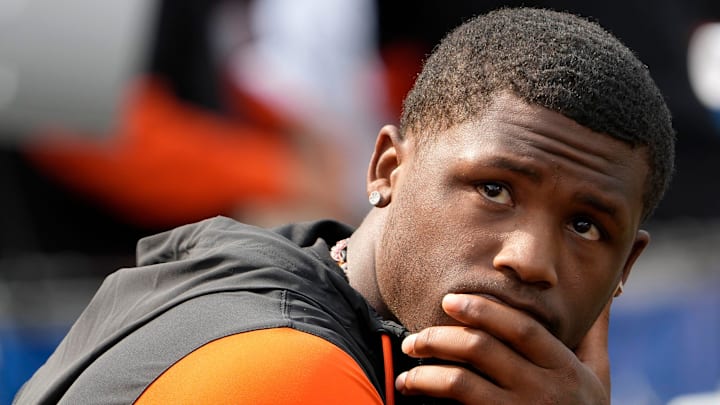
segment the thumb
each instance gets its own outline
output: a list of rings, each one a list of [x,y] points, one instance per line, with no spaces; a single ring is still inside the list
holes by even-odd
[[[575,351],[576,356],[583,363],[595,374],[606,388],[606,392],[610,392],[611,385],[610,378],[610,366],[608,350],[608,335],[610,315],[611,298],[586,335],[582,340]]]

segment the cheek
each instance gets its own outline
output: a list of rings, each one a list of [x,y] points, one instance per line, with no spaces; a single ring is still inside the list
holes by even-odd
[[[607,299],[605,296],[596,296],[593,294],[588,294],[586,289],[581,294],[577,294],[569,298],[569,304],[565,305],[571,312],[566,316],[567,323],[565,324],[566,328],[560,332],[558,337],[569,347],[574,348],[587,333],[602,310]]]
[[[559,337],[570,347],[576,346],[585,335],[604,308],[611,296],[622,273],[622,267],[616,260],[602,264],[596,262],[597,266],[590,268],[584,266],[575,271],[572,279],[566,280],[564,284],[565,288],[565,301],[561,307],[565,308],[568,312],[564,318],[568,320],[565,330],[561,332]]]
[[[443,235],[438,233],[440,229],[435,218],[420,211],[410,211],[397,209],[389,214],[386,232],[381,239],[380,258],[377,268],[378,289],[383,300],[389,310],[404,326],[413,331],[435,324],[443,322],[444,316],[440,303],[447,289],[443,281],[443,273],[448,267],[446,262],[449,255],[445,251],[447,243]],[[414,212],[411,218],[406,215],[407,212]]]

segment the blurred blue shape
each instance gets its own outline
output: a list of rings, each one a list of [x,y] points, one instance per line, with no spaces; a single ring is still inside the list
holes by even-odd
[[[26,327],[18,328],[6,326],[0,326],[0,405],[11,404],[14,395],[22,385],[46,360],[67,332],[68,328],[54,327]]]
[[[644,405],[666,404],[670,399],[682,394],[713,391],[720,381],[720,284],[709,283],[700,289],[664,298],[656,298],[651,302],[624,303],[621,298],[614,307],[609,339],[613,390],[613,404]]]

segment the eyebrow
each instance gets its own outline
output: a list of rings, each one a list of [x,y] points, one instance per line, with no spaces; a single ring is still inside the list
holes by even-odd
[[[575,199],[581,203],[590,206],[596,210],[606,214],[613,218],[617,219],[617,208],[614,204],[609,204],[594,196],[589,194],[583,193],[579,193],[575,195]]]
[[[486,165],[497,168],[512,171],[530,179],[534,183],[540,183],[542,179],[540,173],[530,166],[522,164],[512,159],[501,157],[494,157],[488,161]],[[617,220],[617,214],[618,210],[616,205],[608,202],[594,195],[586,193],[577,193],[574,197],[575,200],[584,205],[586,205]]]
[[[533,168],[529,166],[521,164],[514,160],[502,157],[494,157],[488,161],[486,165],[500,169],[508,170],[519,174],[530,179],[534,183],[541,183],[541,175]]]

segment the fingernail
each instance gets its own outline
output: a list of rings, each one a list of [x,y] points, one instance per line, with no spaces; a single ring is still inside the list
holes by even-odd
[[[395,381],[395,387],[398,391],[402,391],[404,389],[406,377],[407,377],[407,372],[401,372],[403,373],[399,374]]]
[[[444,295],[443,302],[443,307],[447,310],[454,312],[460,312],[466,304],[466,300],[461,296],[457,294],[451,294]]]
[[[404,339],[401,345],[401,348],[404,354],[409,354],[413,351],[416,338],[416,334],[411,334]]]

